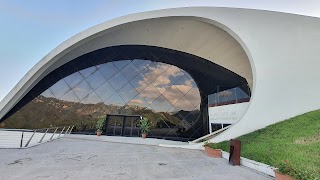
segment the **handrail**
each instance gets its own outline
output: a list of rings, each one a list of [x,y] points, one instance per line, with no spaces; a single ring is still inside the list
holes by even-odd
[[[228,127],[225,127],[221,129],[218,130],[206,135],[192,141],[190,142],[195,143],[196,143],[200,141],[208,138],[209,137],[217,135],[220,133],[221,133],[230,127],[231,126],[226,126]]]
[[[21,132],[21,138],[19,142],[19,146],[17,147],[24,148],[22,147],[26,148],[29,147],[30,143],[36,141],[37,144],[39,144],[46,140],[47,141],[51,141],[54,139],[58,139],[62,135],[64,136],[70,134],[72,131],[74,127],[74,125],[70,126],[52,127],[49,128],[32,129],[12,129],[0,128],[0,132],[8,131],[9,132]],[[25,144],[23,143],[26,137],[28,138],[27,142]],[[31,132],[32,134],[29,139],[28,136],[28,134],[29,136]],[[48,133],[50,138],[44,138],[48,135]],[[54,130],[53,134],[50,130]],[[58,137],[55,137],[55,135],[57,136],[58,134]],[[39,139],[36,139],[40,137],[40,141]],[[34,139],[35,139],[37,140],[31,141]],[[35,138],[36,135],[37,137],[37,138]],[[66,130],[66,131],[63,130],[67,129]]]
[[[33,132],[33,130],[27,129],[10,129],[4,128],[0,128],[0,131],[13,131],[26,132]]]
[[[59,128],[68,127],[66,126],[59,126],[57,127],[44,128],[34,129],[14,129],[0,128],[0,131],[12,131],[27,132],[33,132],[35,130],[39,131],[42,130],[51,129],[55,128]]]

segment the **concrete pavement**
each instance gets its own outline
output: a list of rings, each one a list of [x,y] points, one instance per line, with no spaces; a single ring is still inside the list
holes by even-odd
[[[118,143],[77,139],[62,138],[54,141],[45,143],[28,149],[0,149],[0,172],[1,178],[6,180],[15,179],[89,179],[97,180],[98,179],[194,179],[217,179],[258,180],[271,179],[273,178],[242,166],[230,166],[226,160],[221,158],[217,159],[206,156],[202,150],[192,150],[144,145]]]

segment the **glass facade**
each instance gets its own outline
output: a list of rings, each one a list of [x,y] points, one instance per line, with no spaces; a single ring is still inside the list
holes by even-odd
[[[200,109],[201,99],[199,90],[193,78],[185,71],[175,66],[164,63],[145,60],[134,59],[109,62],[96,65],[77,71],[61,79],[43,92],[15,113],[5,121],[7,127],[24,128],[39,128],[75,124],[79,125],[73,130],[80,132],[91,128],[94,133],[94,128],[97,118],[108,114],[139,115],[149,118],[151,125],[151,131],[149,136],[170,139],[181,137],[188,139],[193,139],[201,135],[193,125],[199,120],[201,113]]]
[[[218,90],[222,87],[217,86],[217,92],[209,95],[208,97],[209,119],[210,132],[213,132],[231,125],[232,124],[236,123],[245,112],[248,106],[248,103],[250,100],[251,95],[249,86],[247,84],[240,86],[220,91]]]
[[[231,104],[235,104],[245,102],[249,102],[250,100],[251,95],[249,86],[246,83],[245,85],[221,91],[219,90],[221,86],[217,86],[217,93],[210,94],[208,97],[208,106],[211,107],[227,105]]]
[[[149,118],[153,129],[148,136],[152,137],[186,141],[198,138],[208,133],[211,127],[210,123],[210,107],[249,101],[250,97],[250,91],[246,79],[231,71],[219,65],[197,56],[183,52],[159,47],[139,45],[120,45],[122,46],[106,47],[80,56],[50,71],[15,104],[5,116],[0,119],[1,126],[5,128],[23,128],[30,129],[54,126],[77,125],[72,132],[79,133],[94,134],[97,118],[107,114],[118,115],[143,116]],[[131,136],[139,134],[137,126],[138,120],[129,117],[126,121],[120,121],[114,115],[110,122],[110,134],[119,134],[119,128],[126,128],[120,134]]]

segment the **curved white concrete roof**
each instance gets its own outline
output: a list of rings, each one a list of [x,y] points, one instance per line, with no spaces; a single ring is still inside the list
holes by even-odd
[[[267,11],[227,8],[197,7],[152,11],[125,16],[98,25],[80,33],[64,42],[52,51],[33,67],[4,99],[0,104],[0,118],[4,116],[20,99],[46,75],[63,64],[93,50],[111,46],[133,44],[158,46],[190,53],[212,61],[246,78],[253,89],[253,94],[250,107],[241,121],[219,136],[214,139],[218,141],[235,137],[304,112],[320,108],[320,104],[311,97],[302,97],[303,94],[320,91],[320,83],[313,83],[320,74],[316,68],[320,63],[316,59],[320,54],[319,47],[316,42],[320,41],[320,20],[316,18]],[[304,84],[308,82],[308,89]]]

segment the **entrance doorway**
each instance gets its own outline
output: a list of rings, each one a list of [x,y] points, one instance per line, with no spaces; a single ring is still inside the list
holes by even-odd
[[[143,116],[137,115],[115,115],[107,114],[106,117],[106,125],[105,129],[106,135],[119,136],[138,137],[140,136],[140,131],[139,122],[142,117]]]

